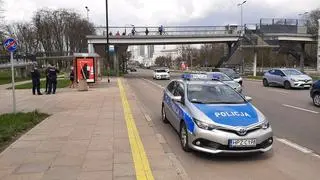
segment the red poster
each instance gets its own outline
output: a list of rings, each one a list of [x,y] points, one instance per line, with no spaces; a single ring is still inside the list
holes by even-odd
[[[83,58],[81,57],[82,58],[77,58],[76,61],[77,80],[79,83],[79,80],[86,79],[88,83],[89,82],[94,83],[95,81],[95,73],[94,62],[94,58],[90,57]]]

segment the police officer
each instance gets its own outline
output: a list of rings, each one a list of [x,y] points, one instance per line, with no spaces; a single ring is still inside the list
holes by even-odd
[[[47,94],[55,94],[56,90],[57,82],[57,75],[59,72],[59,70],[55,67],[51,65],[50,65],[48,69],[48,90]]]
[[[46,81],[45,84],[46,82],[45,90],[46,94],[48,92],[49,78],[48,77],[49,73],[47,72],[49,72],[49,68],[52,66],[50,65],[46,68],[45,73],[46,77]]]
[[[37,94],[40,95],[42,95],[42,93],[40,91],[40,74],[39,69],[38,71],[36,64],[31,71],[31,75],[33,87],[32,88],[33,95],[35,95],[36,93],[35,91],[37,90]]]

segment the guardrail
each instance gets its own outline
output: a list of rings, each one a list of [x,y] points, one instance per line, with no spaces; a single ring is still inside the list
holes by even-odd
[[[133,28],[135,28],[135,32],[136,33],[132,34],[133,25],[132,27],[118,26],[111,26],[113,27],[109,27],[109,34],[111,31],[112,35],[113,36],[117,36],[117,31],[118,33],[119,31],[118,36],[134,36],[132,35],[139,36],[156,36],[165,35],[165,36],[194,35],[240,35],[241,31],[241,26],[171,26],[163,27],[163,32],[161,35],[158,29],[160,27],[150,26],[152,27],[148,27],[138,26]],[[96,33],[96,35],[102,36],[106,36],[106,27],[95,27]],[[146,27],[150,33],[146,34],[146,32]]]
[[[14,62],[14,67],[20,67],[29,66],[34,64],[34,62]],[[11,67],[11,63],[2,63],[4,64],[0,64],[0,69],[3,69]]]

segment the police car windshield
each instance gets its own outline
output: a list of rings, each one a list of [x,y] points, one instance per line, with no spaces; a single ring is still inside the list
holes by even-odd
[[[188,84],[187,88],[187,92],[188,100],[193,103],[210,104],[239,104],[246,103],[246,102],[242,97],[241,95],[240,95],[227,85],[223,84]]]

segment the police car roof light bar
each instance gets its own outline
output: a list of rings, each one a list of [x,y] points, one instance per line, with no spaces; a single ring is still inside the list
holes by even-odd
[[[195,80],[199,80],[208,81],[208,80],[217,81],[221,82],[220,77],[214,74],[210,75],[205,73],[186,73],[182,75],[182,79],[189,81]]]
[[[187,80],[207,80],[209,79],[207,74],[203,73],[193,73],[195,74],[191,73],[186,73],[182,75],[182,79]]]

